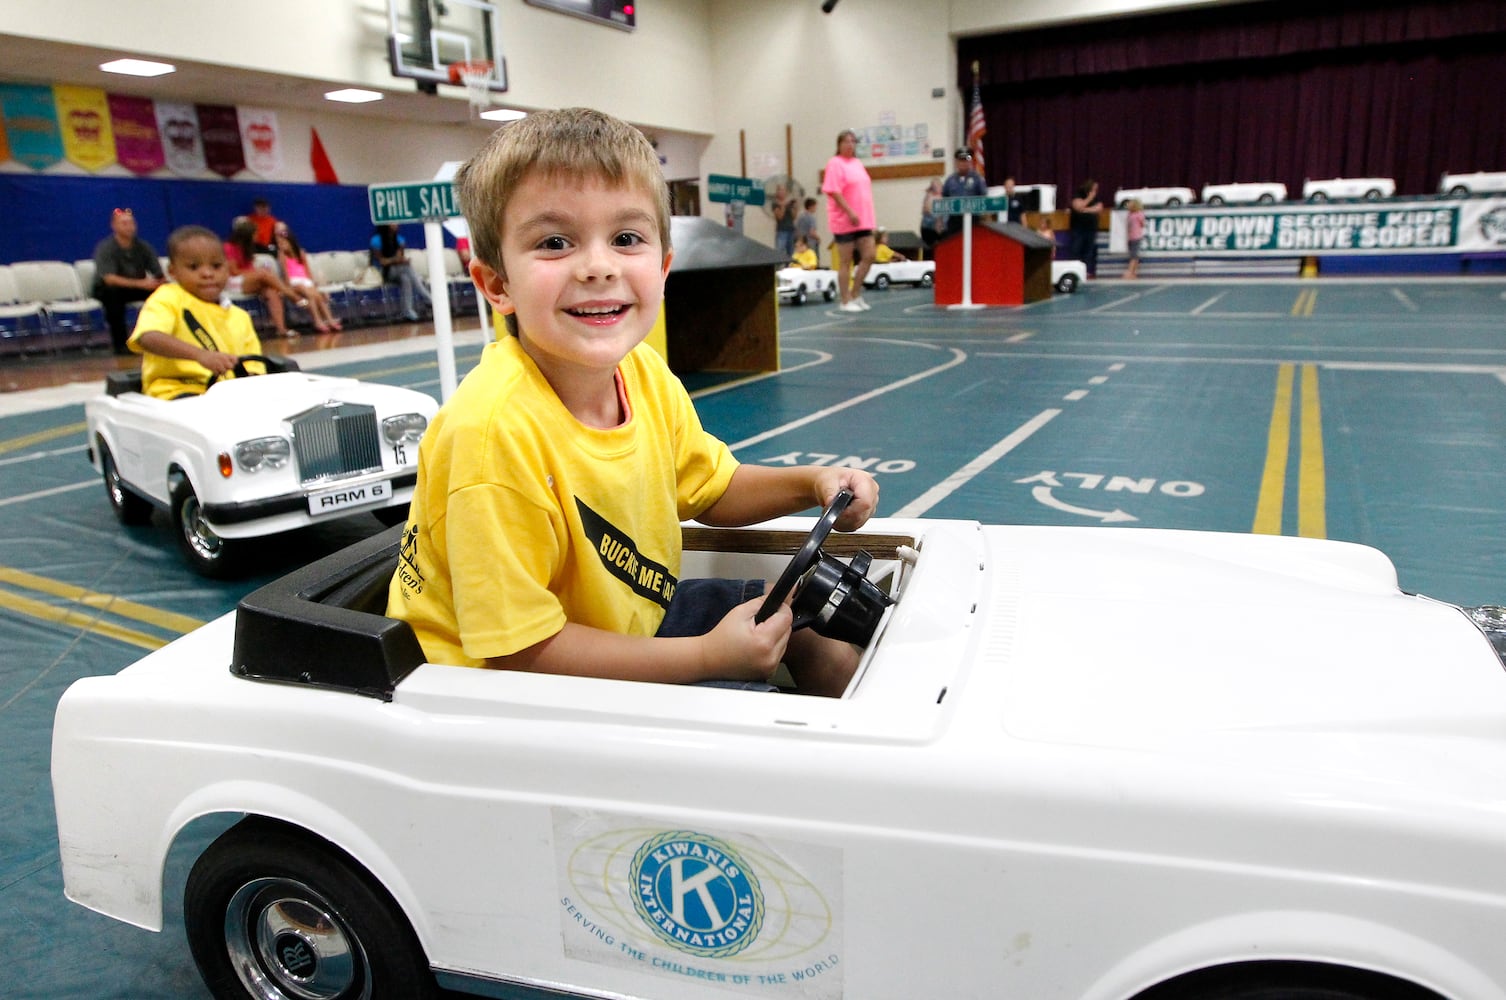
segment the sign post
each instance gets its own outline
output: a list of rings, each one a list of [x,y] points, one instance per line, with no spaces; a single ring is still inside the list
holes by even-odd
[[[709,174],[707,199],[714,203],[727,203],[729,207],[729,226],[738,232],[742,233],[742,224],[745,205],[762,205],[765,200],[764,190],[760,182],[754,179],[736,176]]]
[[[963,197],[935,198],[931,204],[932,214],[963,214],[963,250],[962,303],[947,306],[949,309],[964,310],[980,309],[982,305],[973,303],[971,294],[972,284],[972,216],[976,214],[1006,211],[1008,199],[1004,196],[969,196]]]
[[[368,204],[372,221],[376,225],[420,222],[424,223],[426,256],[432,302],[442,403],[453,394],[457,383],[453,343],[453,332],[444,255],[442,221],[461,214],[452,183],[447,180],[420,182],[368,185]]]

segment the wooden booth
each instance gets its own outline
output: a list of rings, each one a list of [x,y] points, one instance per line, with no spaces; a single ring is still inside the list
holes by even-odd
[[[971,302],[984,305],[1019,305],[1052,297],[1051,263],[1053,243],[1018,223],[975,222],[972,227],[972,279]],[[936,267],[934,289],[935,303],[941,306],[962,303],[963,235],[959,233],[944,238],[935,248]]]
[[[788,262],[783,254],[703,216],[675,216],[670,220],[674,257],[667,280],[662,320],[649,338],[664,354],[673,372],[680,373],[709,370],[742,371],[773,371],[778,369],[778,307],[776,271]]]

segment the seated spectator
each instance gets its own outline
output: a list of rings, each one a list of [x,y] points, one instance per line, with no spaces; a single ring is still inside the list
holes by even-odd
[[[887,243],[888,235],[886,229],[879,228],[875,235],[874,262],[880,264],[895,261],[904,261],[908,259],[905,255],[889,247]]]
[[[231,295],[248,294],[259,295],[265,303],[278,337],[297,337],[299,332],[288,328],[285,321],[284,297],[301,305],[307,305],[306,297],[273,272],[255,265],[255,256],[258,251],[254,242],[255,225],[248,217],[240,216],[233,221],[230,239],[223,246],[230,274],[227,288]]]
[[[818,268],[818,259],[815,251],[808,246],[803,238],[797,237],[794,246],[794,252],[792,259],[794,266],[809,270]]]
[[[269,202],[264,198],[258,198],[253,201],[250,219],[256,227],[253,241],[259,252],[276,253],[275,236],[276,227],[279,221],[271,212]]]
[[[381,268],[384,283],[399,285],[403,318],[410,322],[418,322],[419,316],[415,308],[415,295],[426,306],[432,307],[432,300],[428,289],[407,260],[405,240],[399,233],[397,224],[383,224],[378,227],[370,242],[370,255],[372,263]]]
[[[220,303],[230,277],[224,245],[213,231],[201,226],[185,226],[175,230],[168,239],[169,271],[176,283],[160,285],[146,300],[128,344],[131,350],[142,354],[143,393],[155,398],[171,400],[204,393],[213,378],[233,377],[241,356],[263,353],[249,315],[237,305]]]
[[[111,224],[112,235],[100,241],[94,251],[95,277],[90,294],[101,302],[109,328],[115,354],[129,354],[125,314],[127,304],[134,301],[143,301],[158,287],[166,281],[155,248],[137,236],[137,224],[131,208],[116,208],[112,213]]]
[[[280,221],[275,225],[274,234],[279,264],[289,285],[305,296],[316,330],[320,332],[340,331],[343,327],[341,321],[333,315],[328,298],[317,286],[312,274],[307,255],[286,223]]]

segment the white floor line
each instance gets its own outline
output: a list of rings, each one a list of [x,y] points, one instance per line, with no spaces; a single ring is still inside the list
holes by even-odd
[[[56,495],[100,486],[100,479],[96,477],[82,482],[56,487],[3,499],[0,499],[0,507],[3,507]]]
[[[1063,411],[1059,409],[1048,409],[1038,414],[987,450],[931,488],[915,500],[896,511],[892,517],[919,517],[994,464],[1048,423]]]
[[[964,352],[951,347],[952,360],[851,398],[833,406],[814,412],[804,417],[729,445],[730,449],[734,451],[756,444],[841,411],[938,374],[965,362],[969,356]]]

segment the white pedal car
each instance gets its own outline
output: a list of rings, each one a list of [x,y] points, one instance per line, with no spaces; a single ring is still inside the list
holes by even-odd
[[[1087,278],[1087,271],[1086,266],[1082,261],[1072,260],[1052,260],[1052,284],[1056,291],[1066,294],[1073,294]]]
[[[1338,178],[1323,180],[1307,180],[1303,187],[1303,198],[1310,202],[1320,202],[1336,199],[1354,199],[1375,200],[1392,197],[1395,193],[1395,181],[1390,178],[1373,177],[1369,178]]]
[[[778,578],[768,600],[793,586],[796,618],[864,648],[858,671],[841,699],[461,668],[427,663],[408,625],[380,616],[392,572],[404,572],[397,527],[254,592],[237,609],[114,675],[78,680],[61,697],[54,725],[52,769],[65,894],[78,904],[147,929],[163,928],[164,860],[189,821],[222,814],[237,821],[196,860],[183,888],[188,943],[214,997],[268,1000],[432,999],[440,987],[496,997],[910,999],[939,995],[1062,1000],[1506,1000],[1506,678],[1501,609],[1465,609],[1401,592],[1387,557],[1361,545],[1287,537],[1147,529],[1001,526],[942,519],[876,519],[857,534],[826,537],[836,504],[818,520],[786,518],[756,530],[688,528],[684,575]]]
[[[777,288],[780,301],[803,305],[812,297],[819,296],[828,302],[833,301],[837,294],[837,277],[835,271],[827,269],[808,269],[796,267],[787,267],[777,271]]]
[[[1191,204],[1196,200],[1196,193],[1189,187],[1148,187],[1140,188],[1119,189],[1115,192],[1113,203],[1118,208],[1126,208],[1131,200],[1139,199],[1144,207],[1175,207]]]
[[[432,397],[415,390],[299,372],[290,360],[258,357],[274,374],[220,380],[199,396],[166,401],[141,394],[140,371],[111,373],[105,393],[85,403],[90,460],[102,477],[110,504],[122,524],[145,524],[158,507],[170,516],[180,550],[195,571],[220,578],[235,573],[244,540],[355,513],[374,512],[389,524],[404,519],[416,479],[417,443],[439,405]]]
[[[930,288],[934,282],[935,260],[918,261],[904,260],[895,260],[884,263],[876,263],[871,266],[864,279],[864,286],[883,290],[894,284],[906,284]]]
[[[1239,204],[1269,204],[1286,200],[1288,191],[1284,184],[1271,182],[1251,182],[1245,183],[1211,184],[1203,186],[1202,199],[1207,205]]]
[[[1464,197],[1476,194],[1506,192],[1506,172],[1473,172],[1471,173],[1443,174],[1440,182],[1439,193],[1456,197]]]

